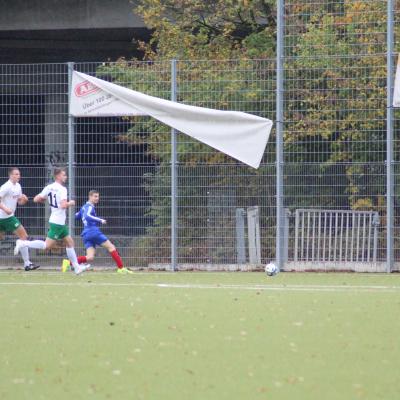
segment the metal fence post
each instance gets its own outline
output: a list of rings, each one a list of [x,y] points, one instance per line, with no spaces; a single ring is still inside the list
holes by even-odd
[[[171,130],[171,269],[175,271],[177,268],[177,132],[173,127]],[[177,70],[176,61],[174,58],[171,62],[171,101],[177,101]]]
[[[259,210],[258,206],[247,207],[248,234],[249,263],[254,264],[261,265],[261,250],[260,233]]]
[[[245,210],[242,208],[237,208],[236,211],[236,248],[237,264],[246,264],[246,256],[245,235],[245,221],[244,223]]]
[[[394,190],[393,167],[393,110],[392,106],[393,100],[392,90],[394,37],[393,6],[393,0],[388,0],[387,3],[387,115],[386,117],[387,121],[386,128],[387,134],[386,149],[387,189],[386,193],[387,209],[387,231],[386,235],[387,243],[387,272],[391,272],[393,265],[393,258],[394,254],[393,247],[393,236],[394,214]]]
[[[284,242],[283,253],[283,263],[285,263],[288,261],[289,249],[289,229],[291,213],[290,209],[286,208],[285,207],[284,214],[284,237],[283,244]]]
[[[74,168],[75,164],[74,141],[74,118],[69,112],[70,95],[72,86],[72,77],[74,69],[74,63],[69,61],[68,66],[68,188],[69,198],[75,200],[75,170]],[[73,237],[75,233],[75,222],[74,213],[71,209],[68,214],[68,223],[70,235]]]
[[[283,237],[284,233],[283,198],[283,99],[284,81],[283,70],[284,48],[284,0],[278,0],[277,5],[277,85],[276,108],[276,216],[277,220],[276,233],[276,261],[280,270],[283,266]]]

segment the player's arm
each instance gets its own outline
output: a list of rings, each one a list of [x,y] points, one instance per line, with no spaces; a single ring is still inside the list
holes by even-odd
[[[45,197],[41,194],[39,194],[35,196],[33,200],[34,203],[44,203],[46,201],[47,197]]]
[[[70,200],[68,201],[67,199],[63,199],[62,201],[61,199],[60,208],[62,209],[66,209],[75,205],[75,201],[74,200]]]
[[[29,200],[29,199],[25,194],[21,194],[21,195],[18,199],[18,205],[25,205]]]
[[[75,219],[80,220],[82,219],[82,209],[81,209],[76,213],[75,214]]]
[[[12,214],[12,210],[10,209],[5,205],[1,202],[1,197],[0,200],[0,209],[4,211],[6,214],[10,215]]]
[[[85,215],[84,215],[87,221],[94,221],[101,224],[106,224],[106,220],[93,215],[93,210],[95,209],[91,206],[89,206],[85,211]]]
[[[67,197],[67,189],[65,188],[64,187],[62,191],[60,194],[60,203],[59,207],[62,209],[66,209],[70,207],[75,206],[75,201],[73,200],[68,200]]]
[[[34,197],[33,202],[36,203],[44,203],[47,199],[48,193],[49,193],[47,185],[41,192]]]
[[[6,214],[10,215],[12,214],[12,210],[7,207],[6,205],[2,203],[2,197],[3,197],[8,193],[3,189],[4,190],[0,191],[0,209],[4,211]]]

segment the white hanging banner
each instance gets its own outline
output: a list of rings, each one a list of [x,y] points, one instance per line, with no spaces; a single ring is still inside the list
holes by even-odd
[[[236,111],[223,111],[200,107],[186,105],[151,96],[75,71],[73,72],[70,102],[70,114],[77,117],[108,116],[132,116],[145,115],[150,116],[177,130],[190,136],[246,164],[255,168],[259,167],[273,124],[271,120],[250,114]]]
[[[394,91],[393,98],[393,107],[400,107],[400,55],[399,53],[398,59],[395,77]]]

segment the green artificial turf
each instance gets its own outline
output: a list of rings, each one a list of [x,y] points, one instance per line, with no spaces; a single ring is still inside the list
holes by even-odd
[[[38,271],[31,272],[3,271],[0,276],[0,400],[32,399],[73,400],[84,399],[197,399],[202,400],[243,399],[306,399],[398,399],[400,391],[399,371],[400,363],[399,333],[400,329],[400,275],[283,273],[271,278],[259,273],[137,273],[132,276],[120,276],[114,273],[89,272],[79,276]]]

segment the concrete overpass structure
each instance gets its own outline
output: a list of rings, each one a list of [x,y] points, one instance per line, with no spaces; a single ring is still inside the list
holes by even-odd
[[[37,63],[78,61],[96,61],[115,60],[122,56],[127,58],[140,57],[135,40],[145,40],[149,38],[149,31],[139,17],[134,14],[133,9],[136,3],[131,0],[0,0],[0,64],[13,63]]]

